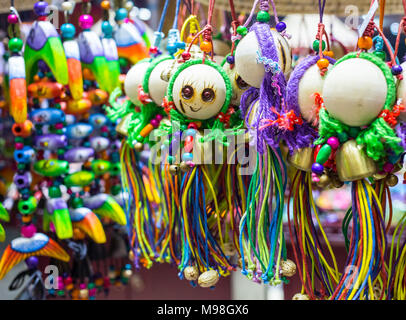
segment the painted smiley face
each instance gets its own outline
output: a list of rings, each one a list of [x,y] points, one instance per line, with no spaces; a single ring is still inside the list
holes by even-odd
[[[197,64],[189,67],[180,72],[174,82],[172,93],[174,103],[178,111],[189,118],[201,120],[205,120],[211,118],[219,113],[226,99],[226,84],[221,74],[215,69],[209,65]]]

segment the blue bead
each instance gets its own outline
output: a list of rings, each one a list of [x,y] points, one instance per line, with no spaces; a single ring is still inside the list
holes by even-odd
[[[48,3],[44,1],[39,1],[34,4],[34,12],[39,16],[46,16],[47,14],[46,10],[48,6]]]
[[[125,20],[123,19],[127,18],[128,13],[126,9],[125,8],[121,8],[116,11],[116,17],[115,19],[119,21],[120,20]]]
[[[103,21],[101,28],[102,28],[102,31],[106,37],[111,37],[113,32],[113,28],[109,21]]]
[[[235,60],[234,56],[230,55],[226,58],[227,63],[232,64],[234,64]]]
[[[395,65],[393,66],[392,66],[391,70],[393,75],[397,75],[401,74],[403,70],[401,66],[399,65]]]
[[[192,161],[193,159],[193,154],[191,153],[183,153],[182,156],[182,160],[186,162],[188,161]]]
[[[312,169],[311,167],[313,173],[317,174],[318,175],[324,174],[323,173],[324,169],[323,165],[316,162],[314,164],[313,162]]]
[[[62,37],[66,39],[70,39],[74,38],[76,30],[75,29],[74,25],[70,23],[66,23],[62,25],[61,28]]]
[[[176,44],[175,44],[178,49],[185,49],[186,45],[185,42],[183,42],[179,41],[181,42],[176,42]]]
[[[196,134],[196,130],[194,129],[189,129],[185,131],[186,136],[193,136],[193,138]]]
[[[166,48],[169,53],[172,54],[176,53],[178,49],[177,48],[176,43],[168,43]]]
[[[286,28],[286,23],[281,21],[280,23],[279,21],[276,25],[276,30],[279,32],[281,32],[285,30]]]

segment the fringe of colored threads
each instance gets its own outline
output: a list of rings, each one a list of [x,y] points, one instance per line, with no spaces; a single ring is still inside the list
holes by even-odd
[[[297,266],[302,283],[302,293],[306,292],[314,300],[316,296],[316,291],[313,274],[316,273],[321,285],[320,294],[322,299],[326,294],[330,296],[338,282],[340,276],[333,251],[326,235],[322,227],[314,201],[312,193],[311,174],[297,169],[291,188],[289,195],[288,210],[288,223],[291,241]],[[327,247],[333,264],[333,268],[329,265],[318,235],[319,230]],[[290,200],[293,196],[293,204],[294,236],[293,234],[290,219]],[[308,266],[311,261],[312,271],[312,277],[310,277]],[[316,218],[318,231],[313,222],[312,216]],[[300,249],[300,255],[302,259],[298,256],[297,247]],[[307,282],[311,280],[311,285]]]
[[[386,235],[384,221],[385,221],[384,212],[375,191],[369,183],[363,180],[359,180],[352,183],[352,225],[351,240],[345,269],[339,283],[330,299],[343,300],[374,299],[373,284],[377,278],[383,266],[382,263],[386,247]]]
[[[195,166],[193,169],[183,175],[181,186],[181,207],[183,247],[181,263],[179,267],[182,273],[187,266],[196,265],[200,273],[213,269],[219,272],[219,274],[224,276],[228,275],[232,267],[215,238],[213,231],[209,224],[207,212],[204,180],[207,175],[201,166]],[[220,242],[223,241],[220,234]]]
[[[240,222],[240,248],[242,268],[242,273],[255,282],[261,282],[262,279],[265,283],[277,284],[280,283],[279,273],[280,260],[282,256],[286,259],[286,248],[283,234],[282,223],[282,219],[284,203],[284,194],[286,183],[285,169],[279,151],[266,146],[264,154],[257,157],[256,169],[253,174],[250,183],[247,194],[247,208]],[[273,199],[275,195],[275,208],[273,212]],[[245,268],[248,262],[248,270]]]

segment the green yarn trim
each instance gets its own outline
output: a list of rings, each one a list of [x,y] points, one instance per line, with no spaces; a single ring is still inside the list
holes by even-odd
[[[221,75],[225,83],[226,87],[226,98],[224,103],[221,109],[221,113],[227,111],[229,105],[231,100],[232,92],[232,88],[231,83],[225,71],[220,66],[213,62],[207,59],[206,58],[204,64],[212,67],[218,71]],[[173,97],[172,92],[175,80],[181,72],[190,66],[199,64],[203,64],[203,59],[198,59],[196,60],[190,60],[182,64],[176,71],[171,78],[167,90],[167,95],[168,101],[173,101]],[[195,119],[191,121],[202,121]]]
[[[158,64],[162,62],[170,59],[174,59],[170,56],[166,55],[155,58],[155,59],[152,60],[149,66],[146,71],[143,81],[142,85],[145,93],[149,94],[149,80],[152,72]]]
[[[369,124],[368,127],[362,130],[355,136],[357,144],[365,148],[367,155],[372,159],[382,165],[387,155],[389,149],[397,155],[404,151],[399,144],[401,140],[393,129],[387,124],[383,118],[378,117]],[[382,110],[391,110],[396,98],[396,86],[390,69],[384,61],[372,54],[363,52],[359,54],[356,52],[348,54],[337,61],[332,68],[336,67],[340,63],[352,58],[363,58],[375,64],[382,72],[385,78],[387,85],[387,95]],[[330,116],[327,110],[321,109],[319,115],[319,138],[313,143],[316,145],[325,143],[329,137],[342,135],[344,133],[349,136],[354,136],[350,134],[357,128],[348,126]]]
[[[200,139],[200,142],[215,140],[225,145],[228,145],[227,140],[227,136],[241,134],[243,133],[242,122],[234,128],[229,129],[225,129],[223,124],[218,118],[213,118],[205,120],[193,119],[187,117],[182,114],[175,108],[170,110],[171,121],[180,121],[181,129],[184,130],[185,124],[192,122],[202,122],[203,127],[211,129],[210,133]],[[230,105],[232,94],[232,86],[229,77],[222,67],[207,59],[203,63],[212,67],[220,73],[226,85],[226,96],[225,101],[220,111],[221,112],[225,113]],[[204,60],[200,59],[188,61],[181,65],[176,71],[171,78],[167,90],[167,100],[173,102],[173,97],[172,93],[175,80],[183,70],[193,65],[202,64]]]

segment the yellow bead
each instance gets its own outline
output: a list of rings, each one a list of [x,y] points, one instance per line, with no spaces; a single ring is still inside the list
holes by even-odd
[[[358,47],[361,49],[365,49],[367,50],[371,48],[373,44],[373,41],[371,37],[367,36],[363,36],[358,39]]]
[[[105,0],[103,1],[102,1],[100,5],[101,5],[102,9],[107,10],[110,8],[110,2],[106,0]]]
[[[212,46],[211,42],[207,41],[203,41],[200,45],[200,47],[202,51],[207,53],[212,51]]]
[[[321,60],[320,58],[317,62],[317,66],[320,68],[318,69],[324,69],[328,67],[329,65],[329,61],[327,59],[323,58]]]

